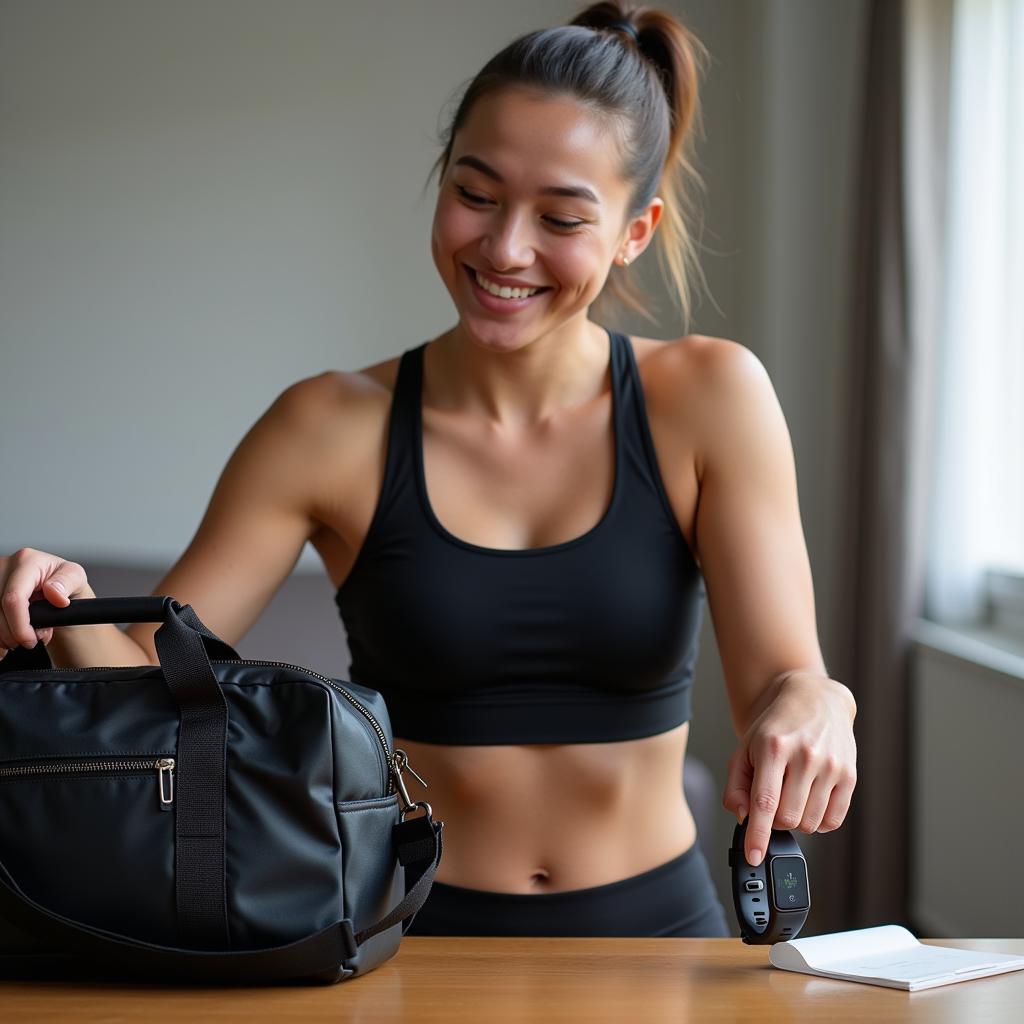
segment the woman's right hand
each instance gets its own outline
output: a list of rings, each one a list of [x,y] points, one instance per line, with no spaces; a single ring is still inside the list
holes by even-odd
[[[87,576],[83,566],[48,553],[23,547],[13,555],[0,557],[0,660],[17,645],[32,648],[39,639],[46,645],[52,640],[53,628],[35,629],[31,626],[29,616],[29,602],[44,598],[57,607],[67,607],[72,599],[89,592]]]

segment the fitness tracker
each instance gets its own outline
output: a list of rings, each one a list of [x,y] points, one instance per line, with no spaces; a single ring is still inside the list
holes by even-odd
[[[805,922],[810,908],[810,899],[806,861],[792,833],[787,830],[772,830],[768,848],[760,864],[756,868],[747,863],[744,847],[748,819],[735,827],[728,860],[732,870],[733,900],[743,942],[747,944],[770,944],[795,938]]]

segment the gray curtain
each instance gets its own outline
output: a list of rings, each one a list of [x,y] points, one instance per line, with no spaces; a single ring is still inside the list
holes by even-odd
[[[831,674],[850,686],[857,699],[858,784],[844,827],[819,839],[812,887],[828,898],[817,901],[807,926],[808,934],[907,921],[908,810],[908,713],[910,630],[920,602],[920,569],[913,524],[914,384],[915,361],[909,332],[903,184],[903,112],[904,2],[875,0],[868,3],[860,121],[849,341],[845,513],[840,597],[837,606]]]

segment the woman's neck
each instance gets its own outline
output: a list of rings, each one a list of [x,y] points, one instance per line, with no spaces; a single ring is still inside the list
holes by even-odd
[[[533,426],[596,397],[604,389],[609,368],[609,332],[588,320],[583,320],[569,331],[547,334],[510,351],[492,351],[467,336],[460,323],[428,345],[426,355],[426,388],[431,406],[480,416],[500,427],[513,430]]]

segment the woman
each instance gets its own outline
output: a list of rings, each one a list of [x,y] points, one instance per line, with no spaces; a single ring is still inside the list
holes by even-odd
[[[685,225],[683,182],[695,179],[685,157],[696,116],[700,44],[667,12],[600,2],[565,27],[528,34],[499,53],[471,83],[452,122],[442,156],[431,253],[459,316],[441,336],[357,373],[327,372],[284,391],[233,452],[192,544],[154,592],[176,596],[231,644],[245,635],[310,540],[333,580],[352,651],[351,678],[386,694],[398,744],[430,784],[430,802],[446,823],[446,852],[434,890],[413,926],[420,934],[729,935],[681,786],[701,601],[706,584],[739,743],[730,761],[724,805],[741,820],[750,812],[746,854],[758,864],[772,827],[825,832],[842,824],[855,782],[854,701],[848,688],[829,678],[820,651],[789,436],[769,379],[754,355],[732,341],[691,335],[671,341],[625,337],[591,322],[587,312],[606,286],[629,298],[627,269],[653,242],[659,243],[685,312],[694,246]],[[82,566],[24,548],[3,561],[0,647],[37,641],[26,612],[30,600],[94,596]],[[152,624],[135,624],[124,634],[112,625],[37,631],[59,665],[156,663]]]

